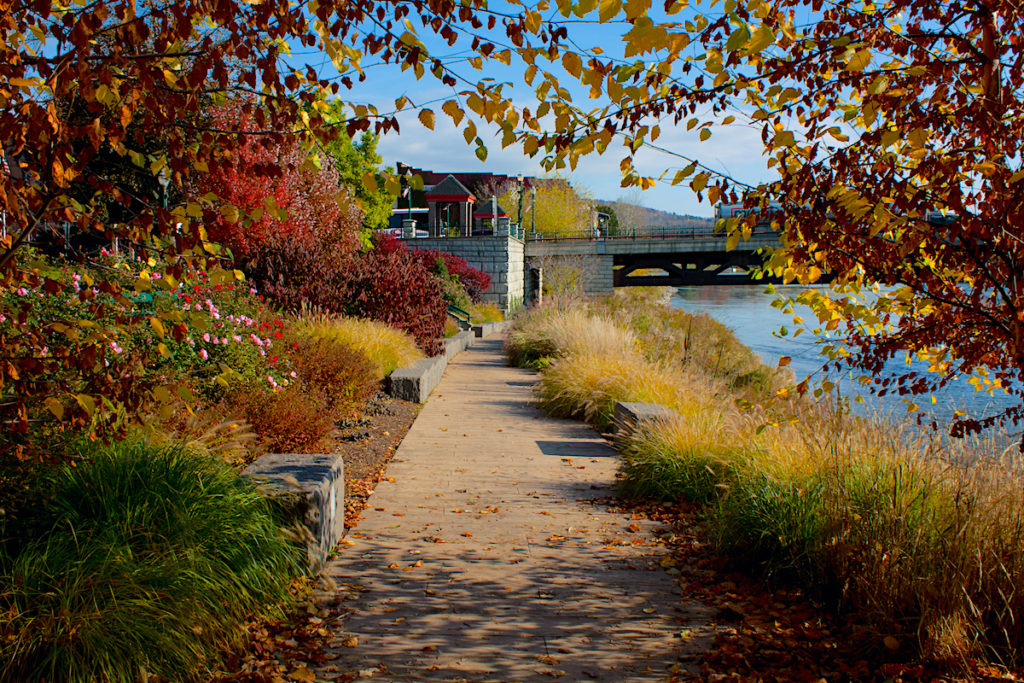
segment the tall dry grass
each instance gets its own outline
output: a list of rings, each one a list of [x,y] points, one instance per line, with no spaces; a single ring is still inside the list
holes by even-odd
[[[404,367],[424,358],[411,335],[378,321],[305,311],[295,319],[289,327],[289,333],[294,336],[310,338],[346,346],[363,354],[372,364],[379,379],[387,377],[397,368]]]
[[[739,563],[778,580],[794,580],[808,587],[860,624],[867,645],[946,659],[983,657],[1018,666],[1024,638],[1024,468],[1019,455],[997,452],[987,444],[943,443],[908,426],[853,416],[839,404],[774,396],[788,378],[764,366],[716,321],[661,307],[653,296],[617,296],[601,303],[565,304],[539,309],[519,319],[507,345],[511,361],[543,368],[538,390],[541,404],[553,414],[581,417],[603,430],[610,427],[615,401],[645,401],[669,406],[679,414],[628,435],[623,444],[622,495],[663,499],[685,498],[704,504],[709,530],[718,547]]]
[[[528,366],[540,360],[583,354],[609,356],[633,354],[638,350],[638,339],[632,331],[617,324],[614,320],[593,313],[584,304],[574,305],[561,304],[544,307],[519,318],[506,340],[506,352],[513,363],[522,366]]]

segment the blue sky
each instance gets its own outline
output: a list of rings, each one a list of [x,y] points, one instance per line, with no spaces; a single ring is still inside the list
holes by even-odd
[[[524,155],[519,144],[501,150],[500,140],[481,122],[476,122],[489,153],[486,162],[481,162],[448,117],[440,112],[440,102],[433,106],[437,116],[434,131],[424,128],[413,111],[399,116],[401,133],[384,136],[377,147],[388,166],[400,162],[435,171],[488,171],[507,174],[544,175],[539,156],[532,159]],[[715,128],[712,138],[701,143],[695,134],[664,120],[658,145],[695,157],[708,166],[750,183],[768,178],[758,129],[737,124]],[[613,146],[604,156],[593,154],[583,159],[574,171],[564,170],[560,173],[595,198],[613,200],[622,198],[652,208],[686,214],[711,216],[714,208],[698,199],[687,186],[670,186],[671,173],[653,188],[640,193],[639,188],[621,188],[619,166],[622,154]],[[409,71],[403,73],[392,65],[379,65],[368,59],[363,65],[368,78],[342,97],[375,105],[385,112],[393,108],[394,99],[404,95],[417,105],[449,97],[453,91],[428,76],[418,82]],[[451,48],[435,39],[414,22],[418,35],[428,48],[472,82],[487,77],[510,84],[512,96],[519,106],[531,106],[534,101],[533,90],[522,81],[523,68],[514,60],[511,67],[485,62],[484,71],[476,71],[465,64],[466,46],[458,43]],[[599,45],[607,55],[621,56],[620,40],[627,27],[623,23],[603,24],[576,22],[569,26],[571,37],[581,49]],[[642,172],[657,177],[665,168],[675,169],[686,164],[647,148],[639,153],[635,166]],[[330,62],[318,54],[307,52],[294,55],[296,62],[320,63],[322,74],[332,76]],[[588,102],[582,90],[570,88],[578,105]],[[494,35],[495,43],[505,36],[499,26]],[[652,10],[651,18],[658,21],[667,19]],[[551,66],[548,70],[561,77],[560,69]],[[681,14],[668,20],[681,22]],[[552,19],[560,19],[552,9]],[[562,84],[568,86],[570,76]]]

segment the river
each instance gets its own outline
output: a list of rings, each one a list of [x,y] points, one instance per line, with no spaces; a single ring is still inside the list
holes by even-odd
[[[821,370],[824,360],[819,356],[815,338],[809,331],[795,337],[792,316],[770,305],[777,295],[767,294],[762,286],[715,285],[682,287],[672,296],[671,304],[690,312],[705,312],[732,329],[739,340],[759,354],[765,363],[775,366],[781,356],[790,356],[791,366],[798,379],[813,374],[815,379],[823,376]],[[929,396],[915,397],[913,401],[941,423],[948,422],[954,410],[963,410],[973,417],[987,415],[1014,404],[1017,399],[999,390],[993,395],[975,392],[973,385],[959,379],[935,396],[936,402],[932,404]],[[894,394],[881,397],[874,396],[862,388],[848,373],[843,377],[829,376],[829,380],[835,383],[840,394],[849,397],[862,396],[863,403],[853,402],[854,410],[863,414],[880,413],[900,417],[907,415],[906,398]],[[776,286],[778,295],[796,295],[803,287]],[[810,324],[817,319],[808,309],[794,311]],[[888,366],[895,370],[906,369],[902,359],[893,359]],[[783,337],[778,333],[782,327],[788,328],[789,334]]]

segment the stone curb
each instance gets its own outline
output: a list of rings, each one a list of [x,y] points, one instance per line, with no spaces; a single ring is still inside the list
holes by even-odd
[[[613,419],[615,427],[615,439],[616,445],[620,445],[629,437],[648,424],[653,422],[673,420],[678,417],[678,413],[662,404],[635,402],[617,402],[614,409]]]
[[[344,464],[341,454],[310,454],[273,453],[263,455],[245,469],[242,474],[257,483],[274,503],[282,509],[288,518],[296,522],[296,530],[305,536],[308,566],[315,571],[325,563],[331,550],[344,534]]]
[[[486,337],[498,332],[503,332],[513,325],[511,321],[506,320],[504,321],[485,322],[472,326],[472,330],[477,338]]]
[[[449,360],[462,351],[474,345],[477,335],[472,331],[468,330],[459,333],[445,340],[445,354],[419,361],[411,366],[395,370],[387,380],[387,393],[395,398],[423,404],[440,381]]]

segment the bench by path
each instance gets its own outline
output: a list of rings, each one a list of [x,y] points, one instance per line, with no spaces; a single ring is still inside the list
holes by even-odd
[[[380,482],[364,515],[326,571],[337,584],[347,615],[333,628],[329,666],[317,673],[328,680],[354,670],[384,681],[664,681],[672,666],[709,646],[709,609],[682,599],[676,581],[658,565],[659,553],[650,533],[653,524],[611,510],[596,500],[610,497],[618,455],[592,429],[574,421],[549,419],[531,405],[535,373],[506,366],[500,338],[489,337],[455,358],[403,442],[386,474],[395,481]]]

